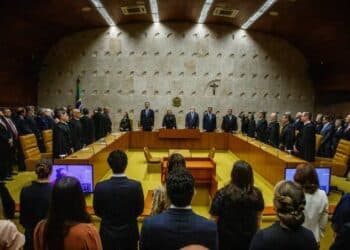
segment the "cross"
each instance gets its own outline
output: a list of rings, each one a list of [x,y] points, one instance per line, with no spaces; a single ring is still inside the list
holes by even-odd
[[[213,87],[213,94],[214,96],[216,92],[216,88],[220,86],[218,85],[214,82],[210,85],[209,85],[212,89]]]

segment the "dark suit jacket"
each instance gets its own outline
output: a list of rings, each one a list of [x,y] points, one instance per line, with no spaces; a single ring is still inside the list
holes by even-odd
[[[193,244],[201,245],[213,250],[217,250],[217,227],[215,223],[196,214],[191,209],[169,209],[164,212],[155,216],[146,218],[143,223],[140,242],[140,250],[177,250],[183,247]]]
[[[315,151],[316,137],[315,139],[316,133],[315,126],[311,123],[307,123],[309,124],[304,125],[301,134],[301,142],[300,140],[301,145],[301,149],[300,154],[301,152],[301,157],[305,160],[311,162],[315,161]]]
[[[226,114],[223,118],[221,128],[223,131],[228,132],[236,131],[237,129],[237,120],[236,116],[232,115],[231,120],[230,117],[227,115]]]
[[[95,188],[93,204],[95,214],[101,218],[100,236],[102,241],[103,249],[108,250],[136,249],[139,236],[137,224],[137,217],[142,213],[144,206],[144,198],[142,188],[140,182],[123,177],[112,177],[111,179],[98,183]]]
[[[34,133],[31,128],[27,121],[24,117],[20,116],[19,116],[16,123],[17,128],[19,135],[25,135],[29,134]]]
[[[268,125],[266,120],[264,119],[259,119],[256,124],[256,136],[259,141],[263,142],[267,142],[267,129]]]
[[[203,117],[203,130],[207,131],[208,132],[214,132],[212,131],[216,130],[216,115],[212,113],[211,115],[211,119],[210,120],[209,115],[207,112]]]
[[[279,147],[279,133],[280,127],[278,122],[276,121],[274,122],[270,122],[267,129],[267,133],[268,137],[267,139],[269,144],[277,148]]]
[[[144,131],[152,131],[152,127],[154,126],[154,111],[152,109],[148,109],[148,113],[146,116],[146,111],[144,108],[141,112],[140,122],[141,126],[142,127]]]
[[[321,131],[323,127],[323,123],[322,122],[320,123],[316,122],[314,123],[316,131],[317,134],[321,134]]]
[[[318,152],[320,156],[325,157],[332,157],[332,139],[334,132],[334,126],[332,123],[328,123],[328,125],[326,125],[321,129],[320,134],[322,135],[322,139],[320,145],[319,152]]]
[[[348,222],[343,225],[341,229],[337,232],[336,237],[334,242],[330,248],[330,250],[344,250],[349,248],[350,244],[350,222]]]
[[[74,149],[74,151],[77,151],[81,149],[83,145],[83,139],[82,125],[80,120],[72,119],[69,122],[69,124],[71,136],[72,145]]]
[[[104,137],[104,121],[103,114],[100,112],[98,112],[94,114],[92,118],[93,118],[95,131],[95,139],[98,140],[103,137]]]
[[[293,124],[294,126],[295,131],[301,131],[303,127],[303,122],[299,119],[297,120],[295,120]]]
[[[109,114],[104,113],[102,114],[103,126],[103,137],[107,136],[106,135],[111,133],[112,131],[112,122],[110,118]]]
[[[71,138],[71,134],[69,126],[60,122],[54,126],[53,133],[53,158],[59,158],[60,154],[61,155],[67,154],[65,155],[71,154],[72,142]]]
[[[342,139],[349,140],[350,142],[350,127],[347,126],[347,124],[344,128],[343,136]]]
[[[82,116],[80,119],[82,127],[82,143],[86,145],[88,145],[95,141],[95,130],[94,123],[93,119],[87,116]]]
[[[289,123],[285,125],[284,125],[281,132],[280,137],[280,149],[285,150],[293,150],[293,147],[295,139],[295,130],[293,124]]]
[[[187,113],[185,121],[185,127],[189,129],[195,129],[199,127],[199,117],[198,113],[194,112],[193,118],[192,120],[191,113],[190,111],[189,113]]]
[[[343,134],[343,127],[338,127],[340,128],[336,128],[333,135],[332,140],[332,150],[334,154],[335,152],[337,147],[340,140],[341,138],[342,140]]]
[[[248,119],[247,135],[250,137],[255,137],[256,131],[256,124],[255,120]]]

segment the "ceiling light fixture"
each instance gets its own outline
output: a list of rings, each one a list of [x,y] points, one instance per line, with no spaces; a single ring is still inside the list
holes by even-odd
[[[277,0],[267,0],[247,21],[240,27],[243,29],[247,29],[263,15]]]
[[[198,20],[198,23],[204,23],[207,18],[208,14],[209,11],[213,3],[213,0],[206,0],[202,9],[200,16]]]
[[[159,23],[159,14],[158,9],[157,0],[150,0],[151,13],[152,15],[153,22],[158,23]]]
[[[109,26],[114,26],[116,25],[114,21],[108,13],[103,5],[100,0],[90,0],[90,2],[94,5],[96,9],[99,13],[102,16]]]

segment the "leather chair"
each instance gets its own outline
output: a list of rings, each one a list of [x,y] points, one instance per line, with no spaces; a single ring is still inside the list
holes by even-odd
[[[46,153],[51,153],[52,155],[53,149],[53,131],[51,130],[43,130],[42,133],[43,138],[46,151]]]
[[[38,147],[36,138],[34,134],[27,134],[29,135],[20,136],[20,143],[25,160],[24,158],[24,160],[27,172],[28,171],[35,171],[35,169],[36,165],[39,160],[44,158],[47,159],[52,159],[52,153],[40,153],[40,151]]]
[[[152,157],[152,156],[150,152],[148,147],[144,147],[144,153],[147,163],[148,174],[149,173],[160,173],[161,171],[161,159],[159,158]]]
[[[319,134],[316,134],[316,149],[315,151],[317,154],[321,145],[322,138],[323,136]]]

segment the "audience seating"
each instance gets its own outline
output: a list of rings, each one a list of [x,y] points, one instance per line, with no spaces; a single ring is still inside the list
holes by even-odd
[[[347,171],[349,162],[350,152],[350,141],[348,141],[341,139],[337,147],[336,152],[333,158],[316,157],[316,165],[325,166],[330,166],[332,170],[332,174],[340,177],[344,177]]]
[[[51,153],[52,155],[53,147],[53,131],[51,130],[43,130],[42,133],[43,138],[46,151],[46,153]]]
[[[208,158],[214,159],[215,155],[216,149],[214,146],[213,148],[211,148],[208,154]]]
[[[144,147],[144,153],[147,163],[147,168],[149,173],[160,173],[161,171],[161,159],[159,158],[152,157],[151,153],[150,152],[148,147]]]
[[[29,135],[20,136],[20,143],[25,160],[24,160],[27,172],[28,171],[35,171],[35,167],[38,161],[39,160],[44,158],[51,159],[52,157],[52,153],[41,153],[39,149],[37,144],[37,140],[34,134],[27,134]]]

